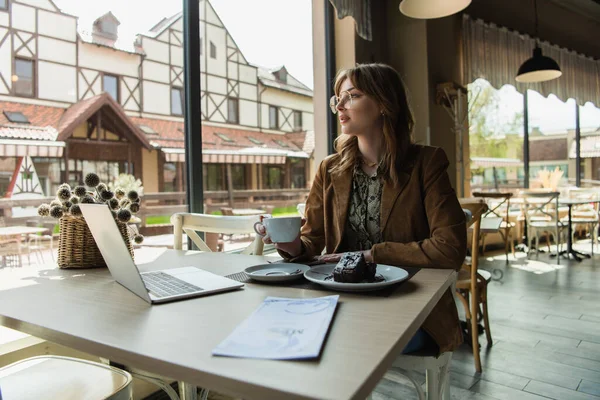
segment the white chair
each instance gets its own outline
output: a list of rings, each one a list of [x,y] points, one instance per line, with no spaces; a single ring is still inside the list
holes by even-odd
[[[254,241],[240,253],[247,254],[262,255],[264,246],[261,237],[254,230],[254,224],[260,221],[260,215],[244,216],[225,216],[190,213],[176,213],[171,218],[171,222],[173,226],[174,238],[174,249],[178,250],[182,250],[182,236],[184,232],[198,246],[199,250],[208,252],[212,251],[205,241],[201,239],[197,232],[229,234],[254,234]]]
[[[600,194],[597,189],[591,188],[579,188],[569,190],[568,195],[571,198],[582,200],[590,200],[591,203],[574,206],[572,210],[572,224],[575,226],[582,225],[586,227],[590,234],[591,244],[591,255],[594,256],[594,245],[597,239],[596,232],[596,227],[599,222],[598,207],[598,203],[594,202],[600,198]],[[574,243],[576,229],[572,229],[572,243]],[[562,219],[563,223],[568,223],[568,217]]]
[[[56,400],[102,399],[117,400],[132,400],[132,377],[128,372],[103,364],[75,358],[52,356],[40,356],[21,360],[0,369],[0,398],[8,399],[31,400],[43,399]]]
[[[546,234],[548,248],[550,252],[550,235],[554,236],[557,247],[557,254],[560,252],[561,236],[564,229],[568,226],[559,219],[559,204],[558,200],[560,192],[537,192],[527,191],[522,193],[525,209],[525,216],[528,232],[528,256],[531,249],[532,238],[536,237],[536,256],[538,253],[540,232]],[[557,264],[560,264],[560,256],[557,255]]]
[[[453,352],[446,352],[439,355],[432,354],[425,351],[401,355],[393,362],[393,367],[397,367],[407,371],[413,371],[422,372],[424,369],[426,376],[426,390],[425,393],[417,381],[408,374],[404,374],[414,385],[420,400],[450,400],[449,366]]]
[[[305,217],[305,213],[306,203],[299,203],[297,206],[297,210],[300,215],[300,216]]]

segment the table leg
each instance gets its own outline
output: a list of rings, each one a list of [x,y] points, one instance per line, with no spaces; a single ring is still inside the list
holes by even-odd
[[[580,263],[582,260],[582,258],[592,258],[589,254],[584,253],[574,250],[572,246],[572,232],[573,234],[572,227],[572,206],[570,203],[568,206],[568,228],[567,245],[567,249],[560,252],[559,254],[563,256],[568,259],[573,258]]]
[[[181,382],[178,382],[180,398],[182,400],[198,400],[197,391],[197,387],[194,385],[183,382],[179,381]]]

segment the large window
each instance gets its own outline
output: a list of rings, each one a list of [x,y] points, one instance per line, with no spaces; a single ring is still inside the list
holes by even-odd
[[[278,121],[278,107],[273,106],[269,106],[269,128],[272,129],[278,129],[279,126]]]
[[[228,98],[227,102],[228,106],[228,109],[227,122],[235,124],[239,124],[239,102],[237,98]]]
[[[243,190],[248,189],[246,185],[246,165],[242,164],[232,164],[231,167],[232,178],[233,190]]]
[[[303,129],[302,116],[302,112],[300,111],[295,111],[293,112],[294,122],[294,130],[296,131],[300,131]]]
[[[13,90],[16,95],[33,97],[35,94],[35,86],[34,61],[26,59],[16,58],[15,61],[15,66],[14,75],[12,76],[13,86]]]
[[[263,173],[263,189],[279,189],[283,188],[283,168],[279,166],[263,165],[262,169]]]
[[[117,76],[109,74],[103,74],[103,91],[109,94],[119,103],[119,80]]]
[[[175,87],[171,87],[171,114],[180,116],[183,115],[183,101],[184,103],[183,94],[183,89]]]
[[[8,1],[10,0],[0,0],[0,10],[8,10]]]
[[[226,190],[226,184],[223,167],[223,164],[203,164],[203,174],[205,190],[209,191],[213,191]]]
[[[290,162],[292,167],[290,168],[291,174],[291,187],[297,189],[306,188],[305,164],[305,159],[292,158]]]

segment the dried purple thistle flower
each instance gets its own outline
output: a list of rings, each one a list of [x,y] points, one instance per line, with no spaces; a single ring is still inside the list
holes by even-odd
[[[63,216],[63,210],[62,206],[54,206],[50,208],[50,215],[51,217],[59,219],[60,218]]]
[[[143,242],[144,238],[144,236],[140,234],[138,234],[134,236],[134,242],[137,244],[141,244]]]
[[[83,186],[77,186],[74,191],[75,195],[79,197],[82,197],[86,195],[87,191],[87,189]]]
[[[82,214],[81,208],[80,208],[79,204],[73,204],[70,209],[70,211],[71,215],[76,216],[81,216]]]
[[[84,180],[85,184],[89,187],[94,187],[94,188],[100,183],[100,179],[98,175],[94,173],[88,173],[85,178]]]
[[[132,190],[127,193],[128,200],[134,201],[139,198],[137,191]]]
[[[123,189],[119,188],[118,187],[115,191],[115,195],[118,200],[121,200],[125,195],[125,191]]]
[[[38,215],[42,216],[43,217],[49,216],[50,212],[50,205],[43,203],[45,204],[41,204],[38,208]]]
[[[50,207],[58,206],[62,206],[62,202],[56,199],[54,200],[52,200],[50,204]]]
[[[73,204],[78,204],[80,200],[79,199],[77,196],[72,196],[69,201]]]
[[[120,222],[126,223],[130,220],[132,216],[131,212],[127,209],[120,209],[117,213],[117,217]]]
[[[139,204],[135,203],[134,203],[129,206],[129,209],[133,214],[137,214],[135,213],[139,212],[140,208]]]
[[[100,192],[100,196],[103,200],[107,201],[113,198],[114,197],[114,193],[112,191],[108,190],[104,190]]]
[[[80,199],[80,203],[85,204],[95,204],[95,201],[93,197],[89,195],[85,195]]]
[[[108,202],[109,206],[112,210],[115,210],[119,208],[119,202],[116,198],[112,197]]]
[[[60,188],[59,188],[56,194],[59,200],[63,202],[69,200],[71,196],[71,192],[68,188],[64,187]]]
[[[108,189],[107,185],[103,183],[99,183],[96,188],[96,190],[99,194],[100,193],[105,190],[109,190]]]

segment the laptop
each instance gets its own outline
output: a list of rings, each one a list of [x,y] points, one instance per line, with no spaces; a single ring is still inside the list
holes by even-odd
[[[151,304],[163,303],[242,288],[244,284],[200,269],[192,266],[140,273],[132,258],[113,217],[107,205],[103,204],[80,204],[83,215],[113,278],[120,284],[135,294]]]

